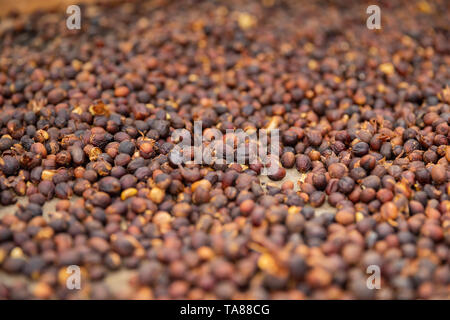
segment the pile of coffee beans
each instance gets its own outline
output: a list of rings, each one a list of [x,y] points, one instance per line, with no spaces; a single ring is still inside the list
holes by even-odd
[[[357,1],[187,1],[182,0],[92,4],[82,6],[81,30],[67,30],[65,11],[47,11],[24,15],[13,13],[0,19],[0,205],[9,211],[0,217],[0,299],[56,298],[199,299],[421,299],[450,298],[450,143],[450,74],[449,7],[447,1],[381,1],[381,29],[369,30],[366,25],[368,3]],[[204,135],[211,129],[280,129],[280,168],[268,177],[281,183],[261,186],[261,165],[175,163],[171,157],[178,142],[171,137],[175,129],[193,131],[194,121],[202,121]],[[68,266],[80,267],[81,289],[71,287]],[[123,272],[130,275],[123,285],[109,279]],[[296,171],[298,178],[285,181],[287,171]],[[46,210],[49,203],[57,202],[53,210]]]

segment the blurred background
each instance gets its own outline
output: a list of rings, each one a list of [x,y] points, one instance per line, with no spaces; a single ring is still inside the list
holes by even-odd
[[[12,12],[30,13],[38,9],[61,9],[65,10],[66,7],[73,4],[77,4],[99,2],[118,2],[115,0],[53,0],[0,0],[0,16],[4,16]]]

